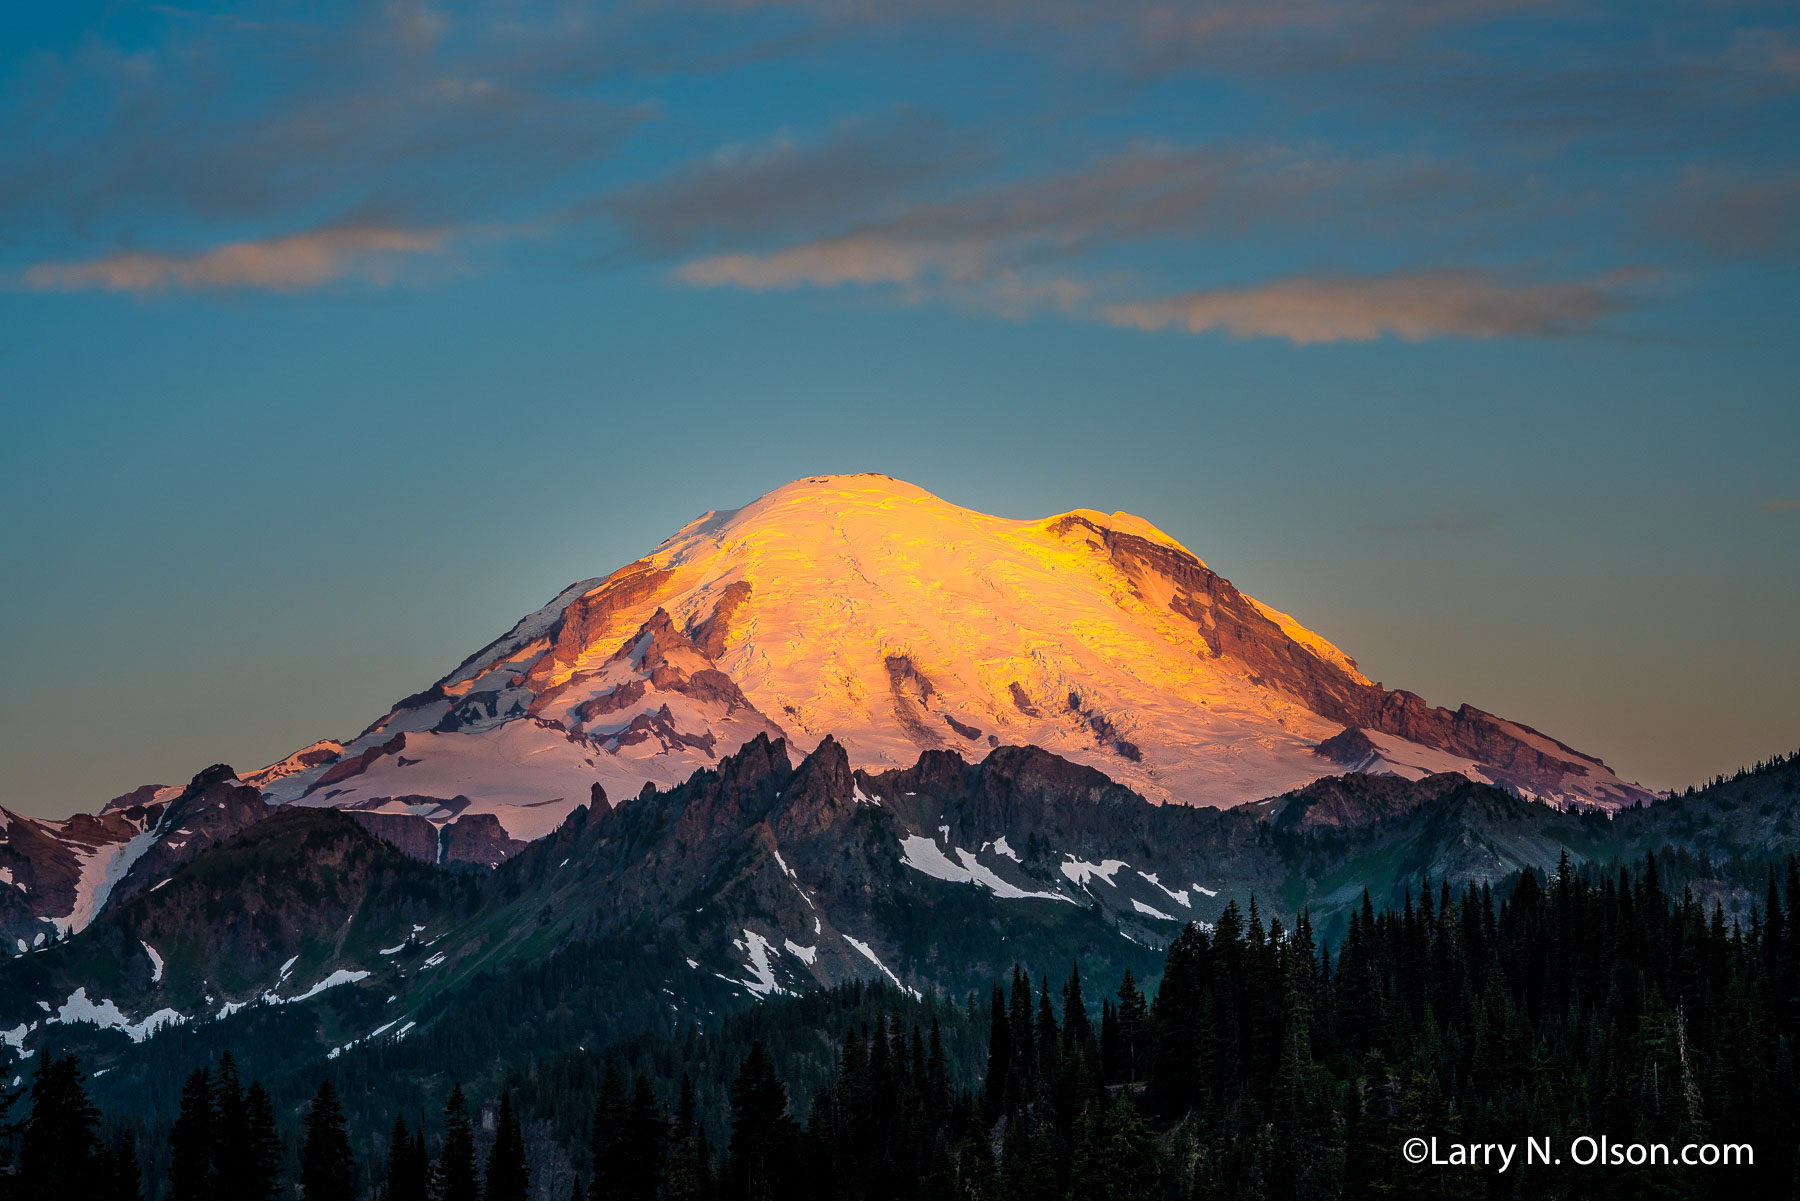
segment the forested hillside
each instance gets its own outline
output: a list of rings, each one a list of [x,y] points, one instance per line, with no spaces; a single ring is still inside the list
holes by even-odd
[[[577,1197],[627,1201],[855,1201],[1407,1197],[1786,1196],[1792,1192],[1799,1102],[1793,1050],[1800,1023],[1800,866],[1790,860],[1747,925],[1668,889],[1654,856],[1616,874],[1565,862],[1545,877],[1527,870],[1503,889],[1425,882],[1396,909],[1360,905],[1337,945],[1325,946],[1304,911],[1291,921],[1230,905],[1211,929],[1192,923],[1169,945],[1158,985],[1146,991],[1130,975],[1104,998],[1093,997],[1077,966],[1035,976],[1020,966],[986,993],[948,1003],[862,982],[769,1002],[716,1023],[527,1060],[482,1090],[438,1078],[432,1110],[384,1102],[376,1065],[325,1065],[305,1103],[277,1105],[226,1056],[186,1079],[177,1120],[150,1131],[91,1108],[78,1062],[48,1057],[15,1090],[8,1186],[15,1197],[65,1196],[78,1179],[98,1197],[204,1199],[304,1196],[505,1201]],[[1755,1163],[1735,1166],[1410,1165],[1400,1153],[1408,1138],[1514,1146],[1545,1138],[1560,1156],[1582,1135],[1618,1144],[1750,1144]]]

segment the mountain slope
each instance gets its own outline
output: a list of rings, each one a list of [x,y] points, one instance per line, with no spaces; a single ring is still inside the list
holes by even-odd
[[[1547,801],[1611,807],[1649,798],[1597,761],[1535,731],[1466,706],[1452,712],[1369,682],[1346,654],[1290,617],[1248,597],[1142,518],[1080,510],[1030,522],[975,514],[902,482],[868,475],[800,479],[739,510],[706,513],[647,556],[604,578],[579,582],[340,749],[323,742],[256,776],[273,800],[428,814],[438,822],[464,812],[492,812],[515,840],[542,837],[599,784],[613,798],[677,783],[761,733],[807,748],[832,737],[856,767],[874,770],[910,764],[924,750],[1034,745],[1099,769],[1152,800],[1221,806],[1276,794],[1346,768],[1414,778],[1449,771]]]
[[[576,808],[559,827],[487,873],[451,873],[370,832],[362,815],[309,806],[263,807],[261,820],[212,841],[184,864],[159,865],[74,938],[0,964],[0,1040],[28,1049],[85,1023],[115,1029],[115,1043],[139,1042],[164,1027],[235,1019],[301,999],[327,1006],[296,1052],[320,1053],[429,1022],[465,987],[539,967],[576,950],[620,979],[619,1014],[706,1013],[722,1005],[856,979],[882,979],[908,990],[963,995],[1015,961],[1131,966],[1190,921],[1213,922],[1231,901],[1293,912],[1310,903],[1319,929],[1329,937],[1366,887],[1383,898],[1424,874],[1458,885],[1552,865],[1566,847],[1579,861],[1603,852],[1610,822],[1557,811],[1453,776],[1417,784],[1347,776],[1329,789],[1354,820],[1314,826],[1266,820],[1255,805],[1228,809],[1153,804],[1095,770],[1031,747],[999,747],[974,764],[947,750],[926,751],[911,767],[876,773],[854,770],[844,747],[828,738],[796,765],[784,741],[761,735],[674,788]],[[194,811],[227,813],[232,794],[257,797],[219,768],[185,791],[181,829],[194,829]]]

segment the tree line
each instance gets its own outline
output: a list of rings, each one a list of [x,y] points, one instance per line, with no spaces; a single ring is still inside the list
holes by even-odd
[[[167,1180],[143,1182],[132,1143],[104,1136],[74,1059],[45,1059],[30,1083],[27,1110],[0,1138],[0,1196],[141,1200],[147,1190],[175,1201],[362,1201],[1100,1201],[1426,1197],[1793,1196],[1800,1107],[1794,1047],[1800,1032],[1800,863],[1768,877],[1763,906],[1745,923],[1664,889],[1654,857],[1616,873],[1564,861],[1551,873],[1523,872],[1508,890],[1425,881],[1396,908],[1377,911],[1366,895],[1335,948],[1319,941],[1304,910],[1292,924],[1230,904],[1213,927],[1190,923],[1168,946],[1159,985],[1148,993],[1129,975],[1095,1008],[1076,964],[1056,981],[1018,966],[985,997],[985,1057],[971,1084],[960,1086],[937,1018],[907,1021],[883,1011],[835,1030],[818,1025],[823,1008],[794,1008],[786,1036],[827,1044],[832,1070],[797,1114],[779,1061],[759,1039],[734,1066],[727,1122],[709,1132],[688,1077],[673,1085],[608,1064],[592,1106],[579,1114],[537,1112],[517,1078],[477,1109],[458,1085],[435,1114],[397,1114],[380,1161],[357,1167],[341,1101],[328,1078],[299,1116],[297,1161],[289,1171],[267,1092],[241,1082],[229,1055],[189,1076],[169,1139]],[[1754,1146],[1753,1167],[1572,1170],[1516,1166],[1510,1173],[1408,1163],[1399,1152],[1408,1137],[1508,1143],[1589,1135],[1643,1143],[1735,1142]],[[527,1134],[529,1124],[579,1132],[554,1174]]]

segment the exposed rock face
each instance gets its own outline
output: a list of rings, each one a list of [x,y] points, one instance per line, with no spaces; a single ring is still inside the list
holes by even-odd
[[[707,618],[690,628],[689,635],[702,652],[715,661],[724,654],[727,638],[731,630],[731,621],[738,608],[750,595],[752,587],[748,581],[738,580],[727,585]]]
[[[1365,826],[1404,815],[1468,784],[1466,778],[1456,773],[1443,773],[1414,780],[1393,776],[1356,775],[1324,777],[1286,795],[1261,802],[1250,802],[1239,808],[1265,819],[1272,828],[1285,830],[1331,828],[1345,829]]]
[[[357,824],[410,858],[419,862],[436,865],[440,860],[440,830],[423,816],[410,813],[392,813],[350,810],[348,814]]]
[[[95,816],[79,815],[58,823],[0,811],[5,836],[0,841],[0,935],[7,950],[20,950],[82,927],[105,896],[100,894],[109,866],[146,827],[153,824],[161,808],[136,806]]]
[[[534,662],[525,677],[525,683],[538,690],[548,687],[571,674],[596,643],[602,641],[620,622],[623,615],[656,594],[669,575],[666,570],[655,567],[650,560],[640,560],[616,572],[597,588],[581,596],[569,605],[550,632],[548,651]]]
[[[309,791],[325,790],[338,783],[360,774],[372,763],[383,756],[397,754],[403,750],[406,744],[406,732],[401,732],[381,744],[365,748],[349,759],[334,762],[323,774],[319,775]]]
[[[172,791],[165,785],[147,784],[109,800],[100,810],[100,814],[136,808],[145,808],[161,800],[167,801],[168,797],[163,795]]]
[[[1543,868],[1590,836],[1581,820],[1450,774],[1418,782],[1389,777],[1344,777],[1320,781],[1272,806],[1217,809],[1153,805],[1098,771],[1031,747],[1001,747],[976,764],[946,750],[925,751],[912,767],[879,773],[856,771],[844,747],[830,738],[795,765],[783,740],[760,737],[673,790],[648,792],[609,812],[577,811],[553,834],[523,851],[502,873],[530,899],[517,902],[566,915],[570,937],[603,937],[644,921],[742,965],[736,979],[752,992],[888,974],[906,984],[962,987],[964,970],[1000,971],[1064,914],[1101,945],[1112,931],[1157,946],[1188,920],[1214,920],[1229,900],[1282,896],[1297,888],[1313,899],[1315,923],[1358,902],[1365,881],[1379,894],[1426,874],[1453,884],[1498,878],[1525,865]],[[942,923],[954,923],[962,960],[944,960]],[[1355,886],[1327,892],[1323,880],[1354,879]],[[986,904],[1018,906],[1005,923]],[[1357,864],[1380,864],[1379,879]]]
[[[441,832],[442,841],[441,862],[449,865],[466,864],[488,868],[496,867],[523,849],[528,843],[509,837],[497,818],[492,813],[470,813],[446,825]]]
[[[202,771],[157,818],[150,838],[113,890],[111,899],[115,904],[145,891],[171,876],[178,868],[271,814],[259,790],[241,782],[229,766],[220,764]]]
[[[168,799],[110,808],[97,815],[78,814],[60,822],[29,818],[0,810],[0,941],[0,945],[19,951],[45,940],[82,929],[105,906],[138,893],[211,846],[266,815],[269,809],[258,790],[241,785],[227,765],[215,765],[200,773],[185,789],[159,788],[147,795],[142,789],[126,797],[149,795]]]
[[[325,739],[314,743],[295,752],[282,761],[241,777],[244,783],[260,789],[269,787],[278,781],[294,774],[334,763],[342,755],[343,745],[335,740]]]

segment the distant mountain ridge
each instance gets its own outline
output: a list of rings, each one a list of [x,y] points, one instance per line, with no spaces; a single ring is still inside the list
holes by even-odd
[[[1033,522],[983,516],[881,475],[795,480],[739,510],[707,512],[648,555],[606,576],[577,582],[346,743],[324,738],[236,781],[274,803],[341,808],[426,862],[492,867],[557,828],[577,806],[673,788],[761,736],[803,752],[832,741],[858,770],[896,770],[937,749],[978,757],[1001,745],[1037,746],[1092,768],[1152,801],[1221,807],[1271,797],[1343,771],[1416,779],[1450,772],[1548,803],[1614,809],[1652,798],[1598,761],[1529,728],[1465,705],[1453,712],[1371,682],[1342,651],[1289,616],[1243,594],[1167,534],[1133,515],[1077,510]],[[82,928],[151,846],[159,863],[186,837],[162,819],[184,790],[149,785],[110,801],[100,815],[50,822],[0,814],[0,936],[15,944]]]
[[[76,936],[0,963],[0,1041],[22,1050],[70,1040],[117,1056],[166,1027],[280,1020],[283,1053],[306,1057],[399,1037],[457,1010],[466,994],[575,957],[579,977],[622,1032],[643,1021],[680,1021],[723,1005],[857,979],[883,979],[903,989],[960,996],[1017,961],[1126,967],[1144,962],[1187,922],[1213,923],[1229,903],[1290,915],[1308,907],[1321,936],[1334,940],[1366,891],[1380,904],[1400,904],[1409,888],[1495,883],[1525,868],[1552,872],[1561,857],[1601,865],[1674,852],[1689,856],[1688,883],[1703,904],[1746,916],[1768,861],[1800,848],[1789,819],[1800,802],[1800,760],[1619,815],[1562,812],[1449,773],[1414,781],[1357,775],[1321,779],[1284,796],[1227,809],[1152,804],[1102,773],[1032,747],[999,747],[975,763],[946,750],[925,751],[910,767],[874,773],[852,768],[846,749],[829,738],[796,762],[784,741],[761,735],[674,788],[576,807],[554,831],[487,871],[449,872],[361,813],[306,806],[271,806],[220,768],[189,785],[158,828],[199,832],[199,814],[217,814],[216,835],[182,840],[181,862],[142,855],[98,918]]]

